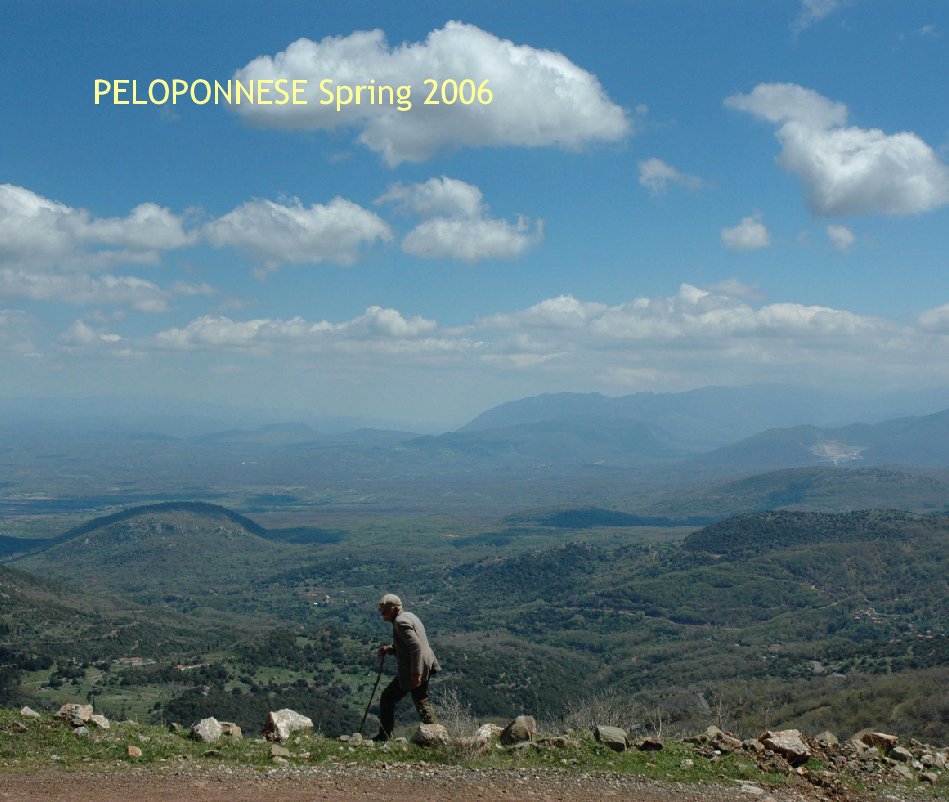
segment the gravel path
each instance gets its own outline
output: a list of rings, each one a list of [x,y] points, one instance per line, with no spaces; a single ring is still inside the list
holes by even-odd
[[[92,772],[45,771],[35,774],[0,774],[0,802],[173,802],[232,802],[272,800],[283,802],[390,801],[404,799],[422,802],[493,800],[532,800],[556,802],[590,802],[613,799],[642,802],[814,802],[821,800],[844,802],[805,785],[774,790],[738,783],[726,786],[665,783],[634,776],[603,772],[580,774],[539,769],[479,770],[460,767],[394,764],[378,766],[342,766],[275,769],[267,772],[230,768],[177,771],[138,769]],[[871,802],[875,797],[848,797],[846,802]]]

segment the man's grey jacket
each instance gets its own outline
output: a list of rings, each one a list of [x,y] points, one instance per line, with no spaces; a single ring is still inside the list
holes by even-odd
[[[415,614],[403,610],[392,620],[393,644],[398,660],[399,687],[404,691],[412,690],[411,680],[413,675],[419,675],[423,684],[429,680],[430,675],[439,672],[441,668],[429,644],[424,626]]]

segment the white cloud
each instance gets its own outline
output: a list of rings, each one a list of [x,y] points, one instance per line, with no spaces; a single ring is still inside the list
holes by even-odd
[[[721,240],[730,250],[741,251],[755,250],[770,246],[770,234],[761,219],[761,215],[757,213],[741,220],[740,224],[732,228],[721,228]]]
[[[802,0],[802,9],[792,26],[793,30],[798,33],[825,18],[846,5],[845,0]]]
[[[424,221],[404,238],[402,246],[405,253],[425,258],[447,258],[473,262],[489,259],[517,257],[541,239],[543,229],[540,221],[536,221],[532,227],[526,218],[519,217],[515,223],[497,219],[437,218]]]
[[[380,154],[392,166],[404,161],[422,161],[447,148],[498,146],[555,146],[574,150],[592,142],[621,140],[632,131],[626,112],[609,99],[596,77],[559,53],[511,43],[469,24],[450,22],[429,34],[425,41],[389,47],[381,30],[362,31],[343,37],[328,37],[318,42],[302,38],[274,56],[260,56],[235,73],[236,79],[307,79],[307,105],[261,106],[244,104],[231,106],[235,112],[258,124],[315,130],[348,126],[360,129],[358,141]],[[472,80],[476,88],[484,82],[493,95],[490,103],[424,105],[430,90],[424,80]],[[379,86],[410,86],[412,109],[400,111],[396,102],[372,103],[366,91],[359,106],[354,103],[335,108],[340,86],[369,85],[370,80]],[[319,102],[328,99],[318,85],[329,77],[334,101],[326,106]]]
[[[669,183],[676,183],[692,191],[701,188],[703,182],[699,177],[683,173],[671,165],[658,158],[651,158],[639,162],[639,183],[656,195],[665,192]]]
[[[373,306],[355,318],[337,324],[327,321],[310,322],[298,317],[287,320],[275,319],[258,319],[239,321],[223,316],[205,316],[194,320],[184,327],[164,330],[156,335],[154,341],[159,347],[186,350],[202,349],[240,351],[256,354],[272,354],[275,349],[348,354],[363,352],[414,353],[447,352],[471,346],[462,338],[449,339],[432,336],[437,328],[436,322],[417,316],[406,317],[397,310]]]
[[[737,279],[731,278],[716,283],[710,286],[709,290],[715,293],[752,300],[760,300],[764,297],[759,286],[744,283]]]
[[[122,336],[96,329],[81,320],[77,320],[70,329],[62,333],[59,338],[60,342],[67,346],[76,347],[85,347],[104,344],[111,345],[121,342]]]
[[[478,217],[484,210],[483,196],[479,188],[460,180],[443,176],[430,179],[424,183],[407,186],[400,182],[392,185],[374,203],[379,204],[392,203],[398,211],[423,217],[444,216]]]
[[[622,341],[675,341],[688,339],[709,345],[727,338],[767,338],[801,335],[820,336],[857,335],[881,325],[880,321],[827,307],[803,305],[789,302],[768,304],[756,308],[742,299],[683,284],[676,295],[665,298],[638,298],[617,306],[581,301],[572,296],[562,296],[544,301],[518,313],[480,319],[478,328],[526,329],[535,330],[539,327],[562,332],[564,337],[577,337],[577,330],[585,330],[590,336],[586,343],[613,344]]]
[[[176,281],[171,285],[170,292],[176,295],[185,296],[208,296],[215,295],[218,291],[213,287],[206,283],[196,284],[180,281]]]
[[[413,386],[434,392],[448,375],[468,386],[514,381],[527,394],[541,387],[627,392],[631,389],[682,389],[710,383],[791,382],[905,385],[908,380],[918,385],[949,379],[944,356],[949,327],[949,304],[930,310],[910,325],[847,310],[780,299],[768,302],[748,298],[748,288],[738,283],[732,292],[683,284],[670,296],[635,297],[621,304],[608,304],[567,294],[544,299],[522,309],[478,318],[465,326],[447,327],[429,318],[375,305],[344,321],[266,318],[248,319],[208,315],[137,341],[103,339],[110,331],[87,318],[70,332],[74,348],[120,356],[123,350],[151,351],[155,360],[193,359],[234,366],[234,370],[318,370],[359,383],[373,376],[411,375]]]
[[[499,314],[482,318],[477,321],[478,327],[503,328],[522,325],[531,328],[545,328],[578,329],[585,327],[591,320],[598,318],[610,308],[601,303],[581,301],[571,295],[561,295],[554,298],[544,300],[523,311],[512,314]]]
[[[390,240],[390,227],[374,213],[346,199],[336,197],[326,204],[316,204],[306,207],[296,198],[282,204],[263,199],[249,201],[204,226],[204,236],[216,247],[233,247],[246,252],[260,261],[264,268],[271,270],[285,263],[311,263],[330,262],[341,265],[351,265],[356,261],[361,247],[379,240]]]
[[[786,302],[760,304],[685,284],[672,297],[640,297],[615,306],[564,296],[547,300],[519,312],[478,319],[473,330],[486,345],[478,354],[483,361],[527,374],[538,371],[579,387],[614,388],[618,390],[695,387],[705,383],[772,381],[838,380],[842,375],[874,382],[916,371],[940,373],[931,363],[941,347],[931,337],[921,336],[890,321],[858,315],[843,309]]]
[[[846,227],[841,225],[828,225],[826,230],[833,248],[839,252],[843,253],[849,251],[856,239],[852,231]]]
[[[46,273],[15,269],[0,268],[0,297],[17,297],[43,301],[59,301],[77,305],[103,304],[108,305],[124,305],[143,312],[161,312],[166,310],[169,294],[152,282],[135,277],[106,275],[96,276],[84,273]]]
[[[918,316],[919,325],[925,330],[949,335],[949,303],[926,311]]]
[[[729,96],[724,102],[726,107],[748,112],[760,118],[774,123],[797,122],[809,128],[823,129],[843,125],[847,118],[847,109],[845,104],[829,100],[813,90],[789,83],[758,84],[750,94]]]
[[[542,238],[543,230],[542,221],[531,221],[520,215],[513,223],[487,216],[488,210],[480,189],[468,183],[442,176],[411,186],[395,183],[375,203],[395,203],[398,211],[426,218],[403,239],[402,248],[406,254],[433,259],[453,259],[470,262],[488,259],[517,257]]]
[[[42,268],[97,269],[125,262],[155,262],[159,252],[182,247],[193,240],[184,230],[182,219],[168,210],[153,203],[144,203],[135,207],[126,218],[96,218],[87,211],[47,199],[25,188],[4,183],[0,187],[0,266],[26,266]]]
[[[829,101],[813,91],[791,84],[760,84],[751,94],[731,96],[724,101],[726,106],[749,112],[779,125],[776,135],[783,148],[777,162],[801,181],[811,209],[817,214],[828,216],[881,213],[888,214],[914,214],[930,210],[949,203],[949,169],[930,146],[912,132],[887,134],[880,130],[846,127],[846,106]]]
[[[844,128],[820,131],[789,122],[777,133],[784,147],[778,161],[803,182],[810,207],[820,215],[889,214],[913,214],[930,210],[949,203],[949,169],[928,145],[912,133],[886,135],[882,131]]]

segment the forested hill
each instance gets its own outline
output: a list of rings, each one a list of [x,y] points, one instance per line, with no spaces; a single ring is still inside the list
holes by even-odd
[[[710,525],[688,536],[683,544],[686,550],[714,553],[730,560],[761,554],[768,551],[809,544],[908,539],[918,535],[929,535],[945,538],[949,543],[949,515],[926,515],[890,510],[863,510],[837,514],[778,511],[742,515]]]
[[[261,537],[268,537],[268,531],[252,520],[222,506],[203,502],[183,501],[179,502],[168,502],[134,507],[106,516],[98,517],[68,531],[55,541],[62,542],[94,531],[98,529],[145,515],[179,511],[195,513],[205,516],[222,518],[247,530]]]

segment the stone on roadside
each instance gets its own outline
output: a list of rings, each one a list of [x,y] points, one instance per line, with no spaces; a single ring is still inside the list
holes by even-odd
[[[425,747],[438,746],[449,746],[451,739],[446,729],[443,725],[437,724],[426,724],[422,723],[418,728],[411,739],[414,744]]]
[[[815,741],[825,747],[834,747],[838,745],[839,741],[837,737],[834,733],[825,730],[813,738]]]
[[[895,746],[889,753],[890,757],[901,762],[908,763],[912,762],[914,758],[913,754],[907,749],[901,746]]]
[[[80,727],[89,722],[93,713],[93,705],[81,705],[74,703],[69,703],[62,706],[56,715],[62,720],[68,723],[75,728]]]
[[[707,727],[705,734],[710,744],[716,749],[724,753],[729,753],[738,751],[742,748],[742,744],[741,740],[730,734],[714,726]]]
[[[271,741],[286,742],[295,731],[313,730],[313,723],[311,719],[290,709],[269,712],[263,731],[265,738]]]
[[[210,717],[201,720],[196,724],[191,727],[191,734],[196,740],[206,743],[214,743],[222,737],[223,729],[219,721],[215,717]]]
[[[756,738],[750,738],[744,740],[742,743],[742,747],[746,750],[754,752],[759,755],[765,751],[766,747]]]
[[[476,732],[474,737],[479,741],[487,742],[499,737],[503,733],[503,728],[493,723],[487,723],[480,726]]]
[[[127,746],[127,755],[128,757],[137,759],[143,757],[143,751],[138,747],[133,745]]]
[[[515,718],[512,722],[508,724],[500,734],[500,742],[504,745],[508,746],[530,740],[538,730],[537,724],[533,716],[521,715]]]
[[[792,766],[797,766],[806,762],[812,755],[811,750],[804,741],[800,732],[795,729],[778,731],[769,731],[760,736],[758,740],[768,748],[780,755]]]
[[[272,759],[277,757],[286,758],[292,757],[290,750],[282,746],[275,744],[271,744],[269,751],[269,755]]]
[[[21,716],[28,718],[38,719],[41,718],[41,714],[37,712],[28,706],[25,706],[19,711]]]
[[[594,735],[597,741],[614,751],[620,752],[625,751],[628,747],[628,737],[626,731],[618,727],[602,725],[597,725],[594,729]]]
[[[905,779],[911,781],[915,781],[916,777],[914,772],[907,766],[898,762],[897,764],[893,766],[891,770]]]
[[[110,722],[105,716],[98,714],[90,715],[89,723],[95,724],[99,729],[110,730]]]
[[[659,738],[651,736],[647,736],[639,739],[635,743],[635,748],[640,751],[661,751],[664,747],[662,740]]]
[[[880,732],[865,732],[860,735],[860,740],[869,747],[876,747],[882,753],[886,753],[893,749],[898,743],[898,736]]]
[[[222,737],[226,737],[236,741],[237,740],[242,740],[242,730],[236,723],[230,722],[220,722],[222,730]]]

